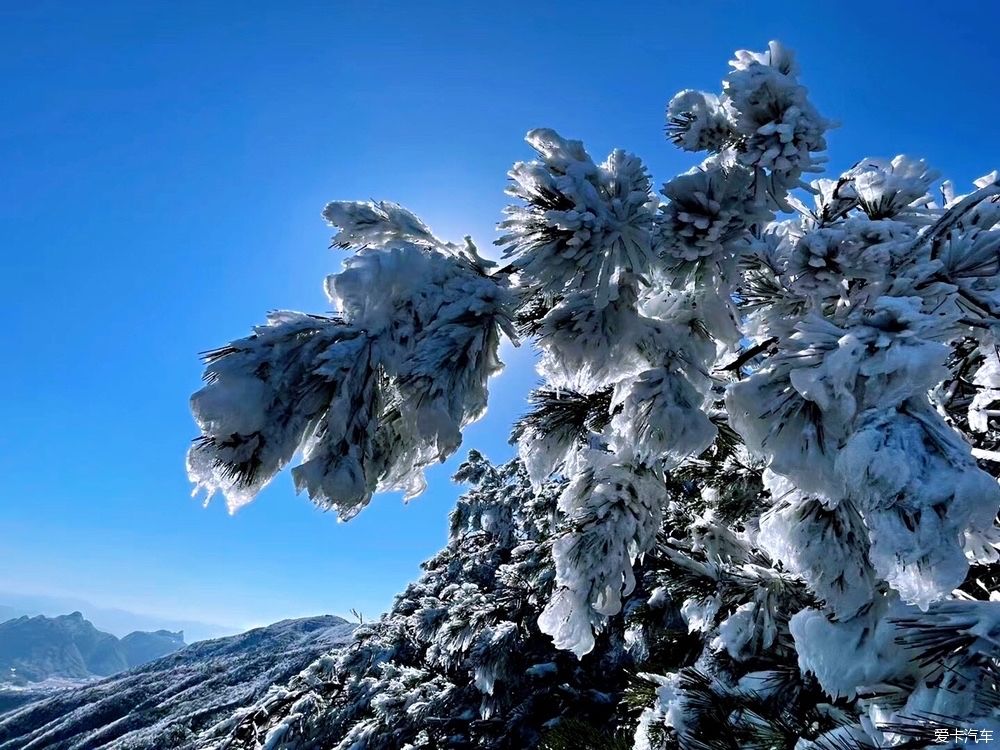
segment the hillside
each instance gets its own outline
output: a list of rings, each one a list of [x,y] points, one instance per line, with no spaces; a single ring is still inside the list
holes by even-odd
[[[254,703],[274,684],[281,684],[311,663],[317,656],[349,642],[355,626],[336,616],[318,617],[284,621],[232,637],[200,642],[136,669],[75,689],[63,690],[0,715],[0,750],[135,750],[153,748],[195,750],[197,733],[229,717],[235,709]]]
[[[183,632],[156,631],[152,633],[134,632],[122,639],[98,629],[79,612],[56,617],[23,616],[0,623],[0,684],[21,686],[53,680],[77,680],[109,676],[160,657],[184,647]]]
[[[114,636],[98,630],[78,612],[52,618],[42,616],[30,617],[24,616],[0,624],[0,673],[5,681],[21,684],[40,681],[55,677],[80,679],[95,676],[107,676],[127,669],[129,665],[119,640]]]
[[[120,644],[128,664],[129,668],[136,667],[167,655],[185,647],[183,631],[175,632],[164,630],[160,630],[153,632],[143,632],[139,631],[131,633],[121,639]]]

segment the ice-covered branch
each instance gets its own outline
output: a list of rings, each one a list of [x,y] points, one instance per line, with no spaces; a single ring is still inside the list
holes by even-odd
[[[423,490],[422,468],[446,458],[460,446],[462,427],[484,414],[487,401],[487,380],[502,368],[497,355],[501,331],[510,331],[514,299],[503,276],[494,278],[474,255],[436,240],[412,214],[393,204],[331,203],[323,216],[344,225],[336,243],[362,246],[325,285],[332,302],[341,309],[336,319],[282,312],[248,337],[210,354],[205,387],[192,398],[192,407],[203,434],[191,449],[188,462],[191,479],[210,494],[221,490],[232,510],[249,501],[300,450],[303,461],[293,472],[296,486],[322,507],[334,509],[345,519],[355,515],[378,491],[403,490],[409,497]]]

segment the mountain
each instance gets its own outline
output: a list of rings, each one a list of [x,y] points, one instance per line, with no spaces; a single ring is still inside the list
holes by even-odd
[[[175,750],[196,750],[200,733],[231,717],[235,710],[254,703],[274,684],[282,684],[323,654],[349,643],[355,626],[339,617],[323,616],[296,620],[288,620],[231,637],[200,642],[128,672],[77,688],[63,690],[0,714],[0,750],[130,750],[160,748]]]
[[[100,630],[122,637],[134,631],[151,631],[161,628],[177,631],[183,630],[188,642],[192,642],[231,635],[244,631],[245,627],[192,620],[177,619],[155,614],[148,614],[117,608],[102,606],[80,598],[42,594],[27,594],[3,590],[0,594],[0,622],[24,615],[36,615],[57,616],[67,612],[80,611]]]
[[[77,611],[71,614],[52,618],[42,616],[30,617],[24,616],[0,624],[0,673],[5,680],[17,684],[42,681],[53,677],[84,678],[95,676],[107,676],[127,669],[129,665],[119,640],[114,636],[98,630]]]
[[[183,633],[162,630],[151,633],[135,632],[120,640],[115,636],[99,630],[78,611],[71,614],[52,618],[44,616],[24,616],[0,623],[0,682],[18,686],[56,679],[82,679],[109,676],[160,657],[184,647]]]
[[[133,632],[121,639],[120,643],[129,667],[136,667],[167,655],[185,647],[183,631],[172,632],[167,630],[158,630],[154,632]]]

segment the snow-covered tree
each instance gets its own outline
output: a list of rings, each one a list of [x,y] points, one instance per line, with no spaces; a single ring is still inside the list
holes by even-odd
[[[827,121],[811,104],[791,52],[773,41],[765,53],[738,52],[718,94],[682,91],[667,106],[667,136],[681,149],[706,155],[701,163],[655,191],[640,159],[619,149],[597,164],[580,143],[543,128],[527,134],[537,159],[514,164],[508,191],[515,200],[500,225],[503,263],[484,261],[470,239],[459,245],[437,239],[413,214],[391,203],[331,203],[323,214],[338,230],[333,244],[356,251],[326,285],[336,316],[276,313],[251,336],[208,354],[205,386],[191,402],[202,433],[188,456],[195,484],[239,508],[299,453],[292,477],[314,502],[349,519],[382,490],[421,491],[423,468],[456,452],[463,427],[483,414],[502,336],[536,343],[544,385],[531,396],[533,408],[514,428],[521,463],[498,470],[472,461],[489,486],[523,477],[533,490],[474,492],[455,512],[460,533],[380,623],[360,637],[358,650],[316,666],[325,694],[301,687],[271,731],[270,747],[492,747],[488,726],[508,726],[524,748],[541,741],[545,728],[570,730],[578,715],[564,706],[535,710],[542,664],[553,664],[559,685],[600,692],[621,704],[613,726],[629,724],[636,748],[834,748],[923,747],[943,729],[1000,731],[1000,486],[1000,179],[995,171],[960,196],[919,158],[865,158],[837,178],[806,180],[823,169]],[[628,669],[641,675],[624,689]]]
[[[474,450],[455,477],[472,485],[452,513],[449,545],[423,565],[425,573],[398,596],[388,614],[359,629],[355,646],[317,662],[288,685],[277,687],[259,704],[245,709],[213,732],[217,748],[253,748],[279,737],[282,746],[314,746],[343,750],[360,747],[383,750],[403,747],[472,748],[534,748],[559,721],[575,721],[600,737],[602,725],[614,723],[617,700],[638,661],[626,650],[622,628],[604,640],[600,649],[584,662],[557,648],[537,627],[538,616],[553,588],[552,538],[557,520],[558,483],[534,493],[522,465],[516,461],[497,468]]]

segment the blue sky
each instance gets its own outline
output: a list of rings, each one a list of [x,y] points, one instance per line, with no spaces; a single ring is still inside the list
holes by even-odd
[[[1000,4],[976,2],[845,5],[732,3],[457,3],[18,3],[0,0],[0,289],[5,321],[0,385],[4,412],[0,442],[0,590],[76,596],[100,605],[239,627],[321,612],[378,614],[446,538],[446,517],[458,491],[447,482],[455,462],[432,470],[428,493],[404,506],[397,496],[378,497],[357,519],[342,525],[296,496],[284,474],[252,505],[230,518],[221,502],[205,508],[191,498],[182,459],[195,430],[187,409],[188,394],[199,386],[199,352],[245,334],[271,308],[326,310],[320,281],[341,262],[318,212],[328,199],[390,199],[414,209],[440,235],[454,240],[469,232],[487,247],[504,204],[505,171],[514,160],[530,157],[522,135],[531,127],[548,126],[585,141],[596,157],[618,145],[643,155],[658,183],[695,163],[663,140],[662,113],[669,96],[683,88],[717,89],[732,52],[779,38],[798,52],[805,81],[822,113],[843,123],[829,138],[832,166],[840,169],[867,155],[922,155],[964,189],[970,180],[1000,165],[997,141]],[[491,413],[467,432],[466,443],[500,460],[512,454],[505,438],[533,380],[529,351],[509,355],[510,370],[494,383]]]

